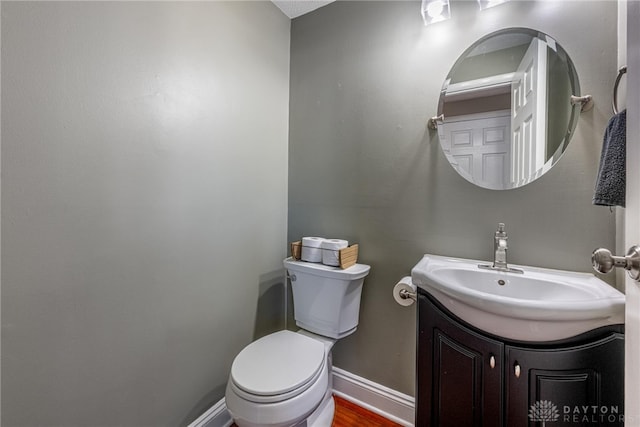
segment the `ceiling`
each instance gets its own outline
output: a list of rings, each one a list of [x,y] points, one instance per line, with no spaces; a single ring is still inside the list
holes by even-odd
[[[286,15],[292,19],[312,11],[333,2],[334,0],[270,0]]]

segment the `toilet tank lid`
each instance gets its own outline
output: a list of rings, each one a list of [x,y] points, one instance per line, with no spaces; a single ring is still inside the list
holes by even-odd
[[[231,378],[238,387],[248,393],[263,396],[270,396],[286,393],[301,387],[313,379],[318,371],[323,368],[325,357],[325,347],[323,343],[306,336],[287,330],[283,330],[263,337],[245,347],[236,357],[231,367]]]
[[[285,268],[290,271],[297,271],[324,277],[345,280],[354,280],[362,278],[368,275],[371,267],[369,265],[361,264],[356,264],[345,269],[340,268],[317,263],[302,261],[298,261],[290,257],[284,260],[283,263]]]

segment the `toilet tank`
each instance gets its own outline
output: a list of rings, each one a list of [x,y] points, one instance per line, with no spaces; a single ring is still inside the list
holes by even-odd
[[[284,266],[288,270],[292,288],[294,307],[294,315],[297,326],[308,331],[327,337],[339,339],[354,332],[358,324],[362,286],[365,278],[369,272],[370,266],[362,264],[356,264],[346,269],[328,266],[322,264],[299,261],[288,258],[284,260]]]

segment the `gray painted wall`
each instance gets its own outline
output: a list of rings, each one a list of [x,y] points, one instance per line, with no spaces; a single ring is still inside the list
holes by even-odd
[[[337,2],[292,21],[289,165],[289,241],[308,235],[345,238],[360,244],[360,261],[373,267],[364,287],[358,332],[336,343],[333,362],[339,367],[408,394],[414,393],[415,310],[394,304],[391,288],[426,253],[488,260],[492,258],[493,234],[498,222],[505,222],[509,236],[509,261],[522,264],[590,272],[590,253],[597,246],[615,247],[615,215],[605,208],[590,205],[604,128],[610,116],[611,91],[616,74],[616,4],[612,2],[539,2],[515,1],[478,13],[475,1],[453,1],[451,7],[452,19],[424,28],[417,2]],[[426,129],[427,118],[436,114],[439,90],[454,61],[477,38],[504,27],[531,27],[551,35],[566,49],[576,65],[584,93],[594,95],[595,109],[583,114],[571,144],[559,163],[544,177],[521,189],[494,192],[473,186],[454,172],[439,148],[436,133]]]
[[[2,426],[184,426],[222,397],[233,357],[255,337],[283,327],[282,264],[286,246],[287,196],[287,154],[290,22],[271,2],[101,2],[2,2]]]
[[[308,234],[347,238],[361,244],[361,261],[374,267],[365,284],[359,330],[335,346],[335,365],[406,393],[414,394],[414,310],[398,307],[391,298],[391,288],[425,252],[490,260],[495,223],[505,221],[510,235],[509,258],[514,263],[589,271],[589,252],[596,246],[614,247],[615,217],[606,209],[590,205],[602,132],[608,118],[611,89],[616,73],[616,12],[611,2],[512,2],[478,14],[474,1],[452,3],[453,20],[424,28],[417,2],[338,2],[292,21],[291,75],[289,80],[289,22],[271,3],[2,3],[2,425],[184,425],[222,396],[231,360],[250,340],[283,326],[281,259],[288,241]],[[453,62],[478,37],[507,26],[528,26],[548,33],[561,43],[575,62],[584,92],[594,95],[596,108],[584,114],[567,153],[548,175],[524,188],[499,193],[474,187],[451,170],[425,120],[435,114],[439,89]],[[289,125],[289,226],[287,232],[287,119]]]

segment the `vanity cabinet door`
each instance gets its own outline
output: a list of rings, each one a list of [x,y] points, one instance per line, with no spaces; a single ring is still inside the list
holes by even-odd
[[[506,361],[506,415],[505,426],[538,426],[543,421],[553,421],[552,426],[623,426],[624,384],[624,339],[622,334],[613,333],[604,338],[581,346],[547,349],[533,349],[506,345],[505,349]]]
[[[482,336],[470,330],[444,313],[423,294],[419,294],[417,362],[416,426],[450,427],[479,426],[501,426],[504,355],[502,343]]]

